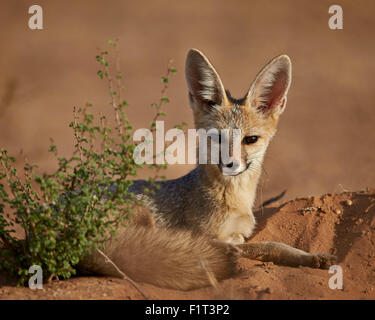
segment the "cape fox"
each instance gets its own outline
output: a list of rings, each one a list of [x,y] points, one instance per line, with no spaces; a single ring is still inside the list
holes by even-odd
[[[134,181],[129,190],[143,201],[150,214],[140,212],[131,225],[120,231],[117,238],[108,242],[105,247],[105,254],[127,275],[135,281],[145,282],[164,287],[186,290],[209,285],[213,279],[220,280],[230,277],[236,272],[236,258],[243,257],[292,266],[304,266],[320,268],[326,268],[333,263],[335,257],[327,254],[311,254],[282,243],[270,242],[244,242],[254,232],[255,220],[252,210],[263,160],[267,148],[275,133],[279,117],[286,108],[287,95],[291,80],[291,61],[287,55],[281,55],[271,60],[256,77],[245,96],[240,99],[235,99],[226,91],[218,74],[207,58],[199,50],[191,49],[188,53],[186,63],[186,76],[189,102],[193,111],[196,128],[241,129],[241,152],[232,162],[225,164],[200,164],[187,175],[173,180],[157,182],[159,186],[153,195],[142,193],[148,182],[141,180]],[[80,262],[80,269],[93,273],[110,276],[119,276],[119,272],[96,251]],[[230,169],[230,174],[225,174]]]

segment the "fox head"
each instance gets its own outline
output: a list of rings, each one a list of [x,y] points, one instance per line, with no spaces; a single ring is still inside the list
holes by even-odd
[[[218,164],[210,165],[220,175],[238,176],[246,172],[260,172],[266,150],[276,131],[279,115],[285,110],[288,90],[291,82],[291,61],[287,55],[280,55],[271,60],[258,74],[244,97],[240,99],[233,99],[229,92],[225,90],[222,82],[217,72],[207,58],[199,50],[191,49],[187,55],[186,66],[186,77],[188,88],[189,103],[193,111],[196,129],[204,129],[208,131],[212,129],[229,132],[225,139],[222,134],[217,138],[210,137],[223,145],[223,140],[227,143],[231,157],[229,161],[223,162],[220,157]],[[233,144],[235,140],[240,147],[240,152],[233,152]],[[236,132],[238,141],[233,138],[233,132]]]

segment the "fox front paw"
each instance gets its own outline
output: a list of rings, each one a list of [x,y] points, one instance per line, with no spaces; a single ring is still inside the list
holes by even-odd
[[[245,242],[245,239],[243,234],[232,234],[232,235],[228,237],[225,241],[225,242],[230,244],[235,245],[241,244]]]

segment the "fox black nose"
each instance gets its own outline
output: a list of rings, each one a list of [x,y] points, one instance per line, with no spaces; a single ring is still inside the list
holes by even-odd
[[[231,163],[226,164],[225,167],[230,168],[234,167],[233,166],[233,162],[229,162]]]

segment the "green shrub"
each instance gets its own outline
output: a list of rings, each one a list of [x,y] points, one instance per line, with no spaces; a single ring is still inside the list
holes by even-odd
[[[135,145],[132,140],[132,128],[126,116],[127,103],[123,98],[122,76],[118,62],[118,41],[108,41],[108,47],[116,51],[114,67],[109,65],[109,51],[102,51],[96,57],[101,69],[96,74],[107,83],[110,96],[110,104],[114,113],[114,122],[108,121],[102,114],[97,120],[90,111],[92,104],[86,104],[83,108],[74,109],[74,121],[70,123],[75,141],[75,148],[70,157],[59,156],[57,148],[52,141],[49,150],[57,159],[57,169],[51,173],[36,174],[37,166],[26,163],[21,177],[15,167],[15,158],[11,157],[6,150],[1,149],[0,154],[0,269],[17,278],[20,285],[25,284],[29,277],[28,271],[30,266],[39,265],[50,279],[54,277],[68,278],[75,273],[75,266],[82,256],[99,247],[108,239],[116,234],[117,227],[131,219],[134,207],[139,204],[128,190],[132,182],[129,178],[134,177],[141,166],[134,163],[133,156]],[[176,71],[169,63],[166,75],[162,77],[162,94],[158,103],[151,104],[157,112],[151,123],[151,130],[155,129],[155,120],[164,114],[161,110],[162,106],[169,101],[165,94],[171,76]],[[157,180],[159,172],[165,166],[149,165],[156,172],[150,182]],[[15,237],[15,229],[17,225],[23,229],[25,237]]]

